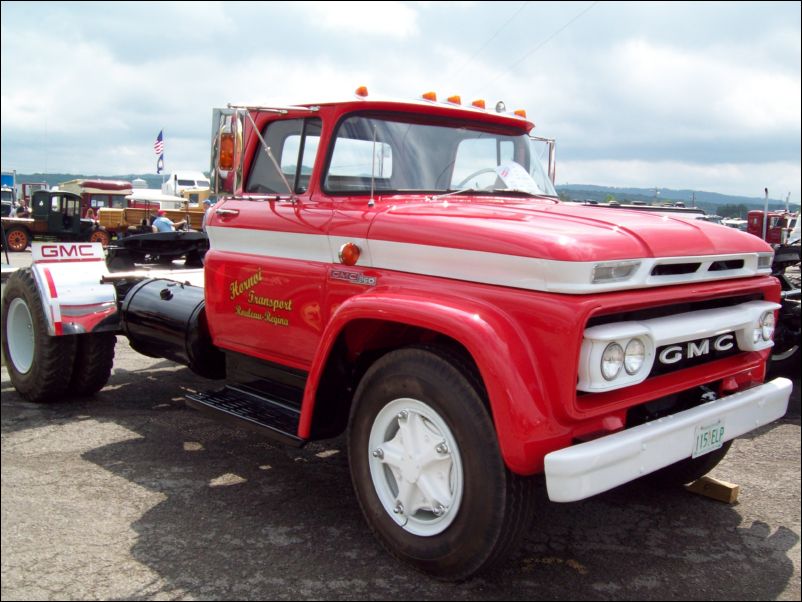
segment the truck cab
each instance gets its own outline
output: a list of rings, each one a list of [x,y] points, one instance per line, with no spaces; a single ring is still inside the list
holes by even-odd
[[[83,224],[81,218],[81,196],[65,192],[48,193],[45,189],[34,192],[32,199],[32,216],[35,221],[40,221],[46,225],[46,230],[49,234],[58,235],[64,235],[70,237],[78,237],[83,230],[90,231],[92,226],[91,221]]]
[[[753,210],[748,212],[747,221],[747,232],[764,239],[764,227],[766,242],[772,245],[778,245],[798,242],[799,236],[799,226],[800,220],[799,213],[793,213],[785,211],[769,211],[768,216],[761,210]]]
[[[9,250],[16,252],[24,251],[34,239],[42,239],[72,241],[88,241],[108,244],[109,236],[94,220],[81,218],[82,198],[78,195],[64,191],[37,190],[33,193],[30,217],[3,217],[3,225],[6,231],[6,238]]]

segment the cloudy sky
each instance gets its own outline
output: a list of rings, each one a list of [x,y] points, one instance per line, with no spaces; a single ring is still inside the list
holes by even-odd
[[[154,138],[164,128],[166,169],[207,169],[212,107],[232,102],[264,102],[278,98],[305,102],[351,97],[356,86],[365,85],[376,95],[411,98],[433,89],[441,96],[460,93],[464,101],[485,97],[489,105],[502,98],[510,109],[525,108],[537,126],[535,134],[558,138],[558,183],[693,189],[760,197],[765,186],[773,197],[800,201],[800,55],[800,2],[647,3],[581,2],[187,2],[33,2],[2,2],[1,102],[2,170],[112,174],[155,173]]]

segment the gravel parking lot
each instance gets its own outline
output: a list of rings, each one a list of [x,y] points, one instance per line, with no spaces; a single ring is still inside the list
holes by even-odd
[[[636,482],[582,502],[566,504],[549,503],[543,486],[539,488],[537,518],[523,546],[499,572],[459,584],[440,583],[396,563],[369,534],[351,487],[343,440],[314,443],[301,450],[279,447],[256,435],[223,427],[184,406],[184,394],[216,386],[173,363],[137,355],[120,336],[114,370],[108,386],[93,398],[48,405],[26,403],[11,387],[6,368],[2,368],[2,599],[418,599],[513,600],[536,599],[616,600],[704,599],[711,600],[800,599],[800,453],[799,374],[795,375],[794,401],[787,417],[760,430],[759,435],[739,438],[712,476],[741,485],[739,501],[731,506],[678,489],[662,492]]]

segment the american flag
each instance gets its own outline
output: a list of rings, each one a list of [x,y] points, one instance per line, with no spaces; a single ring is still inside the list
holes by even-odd
[[[161,155],[164,151],[163,131],[164,130],[160,131],[154,144],[155,155]]]

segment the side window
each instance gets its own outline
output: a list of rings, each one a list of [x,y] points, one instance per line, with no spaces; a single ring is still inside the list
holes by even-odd
[[[281,168],[281,172],[297,194],[307,191],[319,144],[321,129],[321,119],[312,119],[295,119],[270,122],[262,134],[267,145]],[[245,190],[249,192],[286,194],[288,191],[273,163],[260,143],[257,143],[256,152]]]
[[[109,195],[92,195],[90,198],[90,205],[92,208],[107,207]]]
[[[79,215],[79,200],[71,197],[65,197],[63,203],[63,214],[66,216],[74,216]]]

